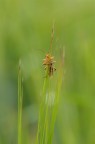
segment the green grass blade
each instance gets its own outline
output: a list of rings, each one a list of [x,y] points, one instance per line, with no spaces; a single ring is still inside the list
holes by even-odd
[[[45,119],[44,115],[45,111],[45,99],[47,87],[47,85],[48,81],[47,83],[48,79],[47,76],[44,81],[43,90],[41,100],[40,110],[39,115],[38,127],[37,138],[37,144],[42,144],[43,142],[44,137],[43,139],[43,134],[44,124],[43,126]]]
[[[21,144],[22,142],[22,105],[23,97],[23,93],[22,80],[22,76],[21,65],[21,61],[19,61],[19,65],[18,74],[18,144]]]
[[[55,95],[54,104],[51,110],[51,117],[50,126],[50,130],[49,134],[48,143],[46,144],[52,144],[53,135],[54,131],[54,127],[57,113],[59,102],[60,95],[62,83],[63,74],[63,70],[61,69],[60,69],[58,74],[58,78],[57,83]]]
[[[49,77],[45,78],[43,88],[43,92],[41,101],[43,102],[41,102],[40,111],[38,125],[37,141],[37,144],[51,144],[52,142],[54,130],[54,126],[56,118],[57,112],[59,101],[60,92],[62,83],[62,79],[63,75],[61,68],[59,71],[61,71],[58,74],[58,79],[56,88],[55,93],[55,98],[53,104],[54,105],[50,105],[50,103],[49,103],[51,98],[52,84],[51,86],[52,79]]]

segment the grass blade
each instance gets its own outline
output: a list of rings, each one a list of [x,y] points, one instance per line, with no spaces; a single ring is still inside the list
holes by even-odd
[[[22,76],[21,65],[21,61],[19,61],[19,65],[18,74],[18,144],[21,144],[22,142],[22,109],[23,95],[23,91],[22,80]]]

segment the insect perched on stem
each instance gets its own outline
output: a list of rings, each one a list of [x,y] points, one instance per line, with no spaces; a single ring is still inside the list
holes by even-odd
[[[52,45],[54,34],[54,24],[53,26],[51,36],[51,40],[49,53],[47,54],[46,55],[44,60],[43,58],[43,65],[45,66],[44,69],[47,70],[47,74],[48,76],[52,76],[54,72],[56,69],[54,66],[54,63],[57,61],[54,61],[54,58],[51,54],[52,49]]]

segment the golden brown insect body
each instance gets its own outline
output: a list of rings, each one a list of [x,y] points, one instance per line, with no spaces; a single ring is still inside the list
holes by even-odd
[[[52,50],[52,45],[54,34],[54,24],[52,28],[51,38],[50,47],[48,55],[47,53],[44,60],[43,58],[43,65],[45,65],[45,68],[43,69],[47,70],[48,74],[47,72],[48,76],[52,76],[55,70],[56,70],[54,66],[54,63],[57,61],[54,61],[54,57],[50,54]]]
[[[54,63],[57,61],[54,61],[54,57],[49,54],[47,54],[45,58],[44,60],[43,58],[43,65],[45,65],[45,70],[47,70],[49,76],[52,76],[55,70],[56,70],[54,66]]]

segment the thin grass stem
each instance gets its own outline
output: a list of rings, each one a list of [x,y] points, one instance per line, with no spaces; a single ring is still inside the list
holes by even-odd
[[[21,65],[21,61],[19,61],[19,65],[18,74],[18,144],[22,144],[22,109],[23,95],[23,91],[22,80],[22,76]]]

